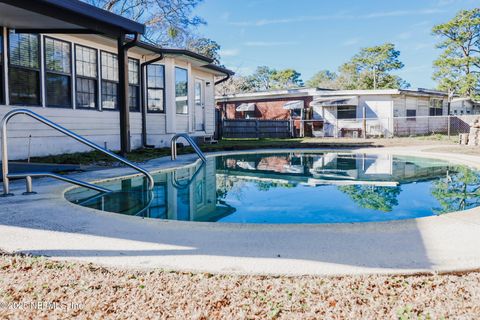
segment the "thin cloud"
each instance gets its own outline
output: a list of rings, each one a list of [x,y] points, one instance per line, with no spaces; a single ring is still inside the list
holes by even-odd
[[[397,39],[402,40],[407,40],[411,38],[412,37],[412,33],[410,32],[402,32],[397,35]]]
[[[221,49],[219,52],[220,56],[225,57],[231,57],[236,56],[238,55],[240,51],[237,49]]]
[[[365,19],[379,18],[390,17],[395,17],[413,15],[431,15],[441,13],[445,11],[440,9],[434,8],[430,8],[432,9],[417,10],[419,11],[404,10],[388,11],[372,13],[364,15],[359,16]]]
[[[360,15],[341,13],[329,15],[309,16],[302,16],[289,18],[269,19],[263,19],[251,21],[243,21],[231,22],[230,24],[234,26],[245,27],[257,27],[269,25],[282,24],[299,23],[316,21],[333,20],[374,19],[392,17],[399,17],[413,15],[432,15],[445,12],[445,10],[434,8],[418,10],[406,10],[384,11],[376,12]]]
[[[435,46],[429,43],[419,43],[417,44],[413,47],[414,52],[415,51],[417,51],[425,49],[431,47]]]
[[[249,21],[233,22],[229,23],[234,26],[249,27],[256,27],[268,25],[281,24],[298,23],[312,21],[329,20],[335,17],[331,15],[325,15],[323,16],[303,16],[291,18],[275,19],[262,19],[254,21]]]
[[[353,46],[359,43],[360,43],[360,38],[353,38],[345,40],[342,44],[344,46]]]
[[[279,42],[271,41],[273,42],[265,41],[252,41],[250,42],[245,42],[244,44],[245,46],[254,47],[266,47],[279,46],[283,46],[296,45],[297,43],[298,42],[284,41],[277,41]]]

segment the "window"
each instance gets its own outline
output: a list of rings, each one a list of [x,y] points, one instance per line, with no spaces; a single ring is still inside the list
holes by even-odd
[[[128,58],[129,88],[129,105],[130,111],[138,112],[140,111],[139,94],[139,88],[140,84],[139,77],[139,60]]]
[[[60,107],[71,107],[71,45],[67,42],[47,37],[44,38],[45,52],[45,79],[46,101],[47,106]]]
[[[159,112],[164,112],[164,89],[165,85],[164,70],[164,65],[152,64],[147,66],[147,110],[152,113]]]
[[[430,100],[430,104],[429,115],[432,116],[439,116],[443,115],[443,100],[439,99],[432,99]]]
[[[407,109],[406,111],[407,121],[416,121],[416,110],[411,110]]]
[[[35,34],[17,34],[10,30],[9,37],[9,77],[10,99],[10,103],[15,105],[40,105],[40,73],[39,50],[39,36]]]
[[[186,69],[175,67],[175,87],[176,109],[176,114],[188,114],[188,73]]]
[[[356,106],[338,106],[337,109],[337,118],[340,119],[356,119]]]
[[[97,89],[98,73],[97,50],[79,45],[75,45],[76,76],[76,107],[84,109],[93,109],[97,108]]]
[[[301,118],[302,114],[302,110],[300,109],[291,109],[290,112],[291,117],[294,118]]]
[[[118,60],[117,56],[111,53],[101,51],[101,56],[102,79],[101,84],[102,109],[110,110],[114,110],[118,109],[118,85],[119,77],[118,64]]]
[[[4,41],[3,40],[3,27],[0,27],[0,104],[1,104],[5,103],[4,92],[5,94],[5,89],[4,82],[3,77],[4,79],[4,73],[3,48]]]

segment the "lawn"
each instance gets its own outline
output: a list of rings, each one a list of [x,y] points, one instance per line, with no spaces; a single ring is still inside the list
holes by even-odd
[[[204,152],[246,150],[251,149],[284,148],[349,148],[376,147],[418,145],[426,145],[441,146],[447,144],[451,144],[456,142],[456,138],[438,135],[420,137],[404,138],[378,139],[314,138],[274,139],[224,139],[215,144],[204,144],[200,146]],[[41,157],[33,157],[30,161],[40,163],[78,164],[87,165],[91,164],[100,165],[111,165],[116,160],[95,150],[91,152],[76,153]],[[170,155],[170,148],[144,148],[135,150],[127,155],[127,159],[140,163],[152,159]],[[189,147],[179,147],[178,154],[192,153],[193,149]]]

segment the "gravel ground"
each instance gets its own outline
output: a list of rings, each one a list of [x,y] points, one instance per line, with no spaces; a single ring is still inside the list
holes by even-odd
[[[101,267],[90,264],[59,262],[44,258],[2,254],[0,258],[0,317],[7,319],[69,318],[103,319],[107,318],[126,319],[355,319],[480,319],[480,272],[443,275],[392,276],[306,277],[286,277],[240,276],[182,273],[157,270],[151,271],[135,271]]]

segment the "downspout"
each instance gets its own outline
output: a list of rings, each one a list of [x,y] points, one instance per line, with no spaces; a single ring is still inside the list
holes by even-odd
[[[124,156],[131,151],[130,130],[130,117],[128,89],[129,89],[128,76],[128,50],[138,44],[139,34],[135,33],[133,41],[125,42],[125,34],[120,35],[117,40],[118,60],[119,82],[118,98],[119,106],[118,106],[120,121],[120,148],[122,156]]]
[[[141,100],[142,124],[142,146],[145,148],[153,148],[156,146],[147,144],[147,136],[146,119],[147,113],[146,100],[146,96],[148,93],[148,89],[146,86],[145,75],[145,71],[147,66],[156,62],[163,60],[164,56],[163,53],[159,52],[159,57],[153,59],[145,62],[141,63],[140,67],[141,71],[141,85],[142,89]]]
[[[226,72],[226,77],[215,82],[214,85],[218,85],[230,79],[231,75],[227,73]]]
[[[223,121],[225,117],[226,119],[226,103],[227,102],[223,101],[223,106],[221,112],[221,117],[220,122],[221,120],[222,125],[218,126],[220,127],[220,130],[215,130],[218,131],[217,133],[217,137],[215,138],[220,139],[223,135]],[[231,75],[228,73],[226,73],[226,77],[215,82],[214,81],[214,86],[218,85],[230,79]]]
[[[134,38],[133,40],[129,41],[128,42],[124,44],[124,49],[128,50],[127,51],[138,44],[139,42],[139,37],[140,37],[139,33],[135,33]]]

